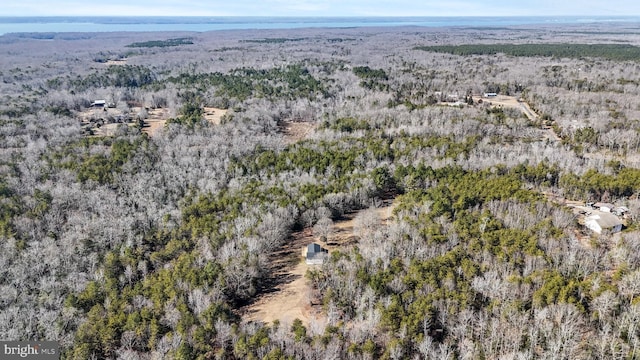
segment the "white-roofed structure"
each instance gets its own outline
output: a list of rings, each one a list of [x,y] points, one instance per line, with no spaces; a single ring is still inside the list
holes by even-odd
[[[613,233],[621,231],[623,224],[621,220],[615,215],[609,212],[604,212],[600,211],[598,212],[594,212],[590,215],[585,218],[585,226],[597,233],[601,234],[603,230],[607,230]]]
[[[91,107],[97,107],[102,108],[106,106],[106,100],[94,100],[96,101],[92,102]]]

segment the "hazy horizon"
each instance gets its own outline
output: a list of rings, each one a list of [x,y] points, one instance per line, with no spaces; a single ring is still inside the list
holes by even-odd
[[[599,1],[587,0],[583,1],[569,0],[562,3],[550,0],[532,1],[528,0],[517,2],[502,0],[490,2],[474,0],[460,0],[427,4],[421,2],[406,0],[400,0],[391,4],[378,0],[365,1],[361,0],[266,0],[258,3],[246,0],[239,0],[232,2],[212,1],[214,2],[162,0],[158,1],[144,0],[131,1],[115,0],[105,3],[89,2],[74,0],[58,1],[54,7],[46,0],[26,0],[4,5],[0,12],[0,16],[7,17],[24,16],[251,16],[318,17],[355,16],[445,16],[629,16],[640,15],[640,4],[630,0],[617,1],[615,5]]]
[[[130,32],[167,31],[192,31],[197,32],[223,30],[326,28],[409,26],[426,27],[495,27],[533,25],[563,25],[621,23],[640,23],[640,17],[626,16],[507,16],[500,17],[464,16],[451,17],[443,16],[422,17],[418,16],[406,17],[326,16],[282,16],[278,17],[264,16],[219,16],[215,17],[199,16],[41,16],[0,17],[0,35],[11,33],[45,33],[126,31]]]

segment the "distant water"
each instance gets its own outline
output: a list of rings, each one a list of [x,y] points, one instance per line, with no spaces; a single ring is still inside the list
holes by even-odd
[[[534,24],[574,24],[616,22],[640,22],[640,17],[448,17],[97,17],[0,17],[0,35],[8,33],[34,32],[38,33],[63,32],[164,31],[191,31],[200,32],[216,30],[255,29],[286,29],[311,27],[316,28],[334,28],[408,26],[441,27],[497,27]]]

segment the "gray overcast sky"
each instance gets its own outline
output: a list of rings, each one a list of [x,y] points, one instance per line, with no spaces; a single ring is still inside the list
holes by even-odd
[[[383,1],[379,0],[264,0],[260,1],[240,0],[211,1],[177,0],[117,0],[95,1],[65,0],[4,0],[5,4],[0,7],[0,16],[64,16],[87,15],[124,16],[545,16],[566,15],[609,16],[640,15],[640,1],[636,0],[597,1],[591,0],[427,0],[420,1],[410,0]]]

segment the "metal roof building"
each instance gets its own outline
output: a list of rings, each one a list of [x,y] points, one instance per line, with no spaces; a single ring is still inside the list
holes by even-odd
[[[603,230],[608,230],[615,233],[621,231],[623,224],[620,219],[616,216],[608,212],[595,212],[585,218],[585,226],[597,233],[601,234]]]

